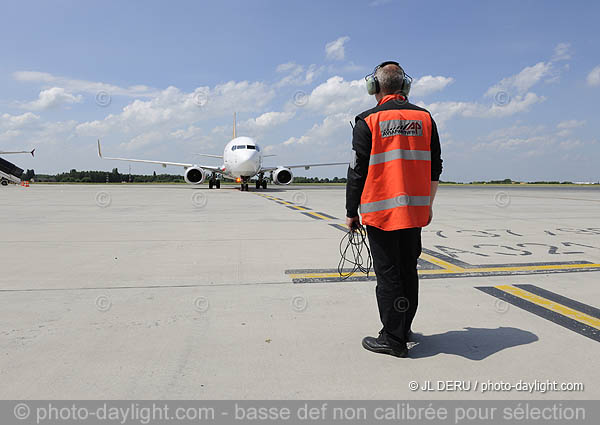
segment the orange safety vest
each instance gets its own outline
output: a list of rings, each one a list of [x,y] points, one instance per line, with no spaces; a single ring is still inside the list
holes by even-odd
[[[430,114],[424,110],[403,109],[403,103],[399,103],[398,109],[377,110],[364,118],[372,134],[372,145],[367,176],[361,198],[360,209],[363,224],[370,225],[387,231],[424,226],[428,223],[430,209],[431,171],[431,143],[432,123]],[[395,99],[405,101],[401,95],[387,95],[380,101],[379,105]]]

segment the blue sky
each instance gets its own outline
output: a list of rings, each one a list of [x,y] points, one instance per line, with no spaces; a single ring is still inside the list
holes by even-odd
[[[20,166],[42,173],[78,169],[128,169],[126,164],[98,160],[94,141],[100,136],[107,154],[152,159],[204,163],[194,152],[220,154],[231,133],[231,112],[238,110],[238,133],[256,136],[260,144],[277,157],[268,158],[268,164],[322,162],[349,158],[351,131],[348,121],[375,102],[364,90],[363,76],[382,60],[398,60],[415,80],[410,100],[430,110],[439,124],[445,169],[441,179],[464,181],[499,178],[589,181],[599,179],[600,138],[596,104],[600,91],[600,35],[597,27],[600,5],[594,2],[522,1],[465,1],[416,3],[397,0],[360,1],[118,2],[13,2],[4,6],[0,21],[0,150],[37,148],[36,158],[12,157]],[[302,171],[301,175],[344,176],[343,167]],[[158,167],[135,165],[132,172],[153,172]]]

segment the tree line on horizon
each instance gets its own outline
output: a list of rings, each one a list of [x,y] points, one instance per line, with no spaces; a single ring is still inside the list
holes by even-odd
[[[36,174],[34,170],[27,169],[20,178],[23,180],[46,182],[69,183],[181,183],[185,183],[183,176],[176,174],[157,174],[155,170],[151,175],[139,174],[124,174],[119,172],[118,168],[113,168],[111,172],[90,170],[88,171],[79,171],[73,168],[69,172],[59,173],[54,175],[50,174]],[[294,183],[346,183],[347,179],[343,177],[326,178],[294,176]],[[453,184],[519,184],[523,182],[519,182],[509,178],[501,180],[477,181],[466,183],[451,181],[444,181],[440,180],[440,183]],[[574,184],[570,181],[534,181],[525,183],[532,184]],[[225,178],[225,182],[233,180]]]

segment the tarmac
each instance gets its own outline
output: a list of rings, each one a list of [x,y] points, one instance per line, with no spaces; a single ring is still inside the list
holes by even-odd
[[[434,205],[434,221],[423,230],[423,254],[420,260],[420,303],[413,327],[416,335],[407,359],[369,353],[360,346],[363,336],[378,334],[380,324],[374,295],[375,281],[372,273],[341,281],[336,272],[343,229],[345,191],[343,186],[276,186],[244,193],[229,185],[219,190],[181,185],[32,185],[28,187],[0,187],[1,206],[0,279],[0,399],[531,399],[536,400],[599,399],[600,357],[600,192],[599,187],[441,186]]]

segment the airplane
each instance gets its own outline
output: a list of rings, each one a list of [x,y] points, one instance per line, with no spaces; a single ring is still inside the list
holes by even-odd
[[[0,151],[0,154],[15,154],[28,153],[34,156],[35,149],[34,149],[30,151]]]
[[[222,159],[224,163],[221,167],[186,163],[111,157],[102,156],[100,141],[98,139],[98,154],[101,159],[158,164],[164,166],[180,166],[185,168],[184,179],[188,184],[196,185],[201,184],[208,178],[209,189],[220,189],[220,182],[219,175],[234,179],[240,183],[240,191],[248,191],[250,178],[257,177],[255,189],[267,189],[267,179],[264,173],[270,173],[270,180],[277,185],[289,185],[293,179],[292,168],[303,168],[307,170],[311,167],[323,166],[348,165],[348,162],[343,162],[274,166],[263,166],[263,158],[275,155],[265,155],[254,138],[243,136],[236,136],[236,117],[234,112],[233,125],[233,137],[226,145],[222,155],[196,154],[202,156]]]

